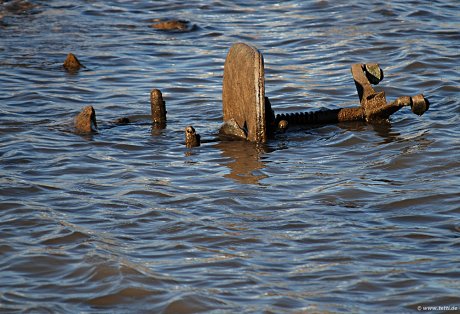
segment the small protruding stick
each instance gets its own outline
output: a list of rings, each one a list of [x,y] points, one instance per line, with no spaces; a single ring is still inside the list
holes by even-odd
[[[76,71],[83,67],[84,68],[85,66],[80,63],[78,59],[74,54],[70,53],[68,53],[68,54],[65,61],[64,60],[63,66],[66,70],[71,71]]]
[[[195,129],[191,126],[187,126],[185,130],[185,143],[187,148],[191,148],[195,147],[200,146],[200,135],[196,133]]]
[[[98,131],[97,130],[96,114],[94,108],[91,106],[85,106],[79,114],[75,117],[74,121],[74,125],[76,133],[86,134],[94,132]]]
[[[157,127],[161,128],[165,128],[166,124],[166,116],[167,110],[166,112],[165,102],[163,99],[161,91],[157,89],[153,89],[150,94],[151,110],[151,115],[152,121]]]

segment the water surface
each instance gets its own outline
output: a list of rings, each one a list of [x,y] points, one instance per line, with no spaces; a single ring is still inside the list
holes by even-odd
[[[458,1],[266,1],[259,3],[244,1],[29,1],[0,1],[0,313],[99,313],[103,312],[166,313],[353,313],[410,313],[425,305],[460,307],[459,259],[460,234],[459,90],[460,13]],[[357,105],[358,99],[349,67],[354,63],[379,62],[386,76],[377,89],[385,90],[388,99],[422,93],[431,100],[431,109],[419,118],[406,108],[393,115],[388,125],[353,123],[312,127],[278,136],[265,145],[214,141],[222,117],[221,90],[224,59],[229,48],[235,41],[253,44],[265,55],[266,91],[277,113]],[[163,91],[169,116],[166,130],[157,130],[149,124],[149,92],[153,87]],[[84,137],[71,132],[72,118],[86,105],[95,106],[100,133]],[[186,31],[165,32],[149,27],[157,17],[189,20],[192,26]],[[183,145],[185,126],[192,124],[205,141],[201,147],[190,150]],[[74,52],[86,67],[77,73],[66,73],[61,66],[68,52]],[[134,123],[111,128],[110,121],[128,115]]]

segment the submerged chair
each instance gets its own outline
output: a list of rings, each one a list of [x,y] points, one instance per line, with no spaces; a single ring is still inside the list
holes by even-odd
[[[256,48],[243,43],[235,43],[230,49],[227,55],[224,68],[222,96],[223,114],[224,122],[219,132],[222,136],[248,140],[252,142],[265,143],[269,137],[277,128],[283,130],[289,125],[301,125],[321,124],[354,121],[364,121],[372,123],[387,121],[391,114],[406,106],[410,106],[414,113],[421,115],[429,108],[429,102],[422,94],[412,97],[406,96],[400,97],[388,104],[384,92],[377,92],[372,88],[371,84],[377,85],[383,78],[383,72],[378,64],[352,64],[352,73],[358,93],[361,106],[318,111],[275,115],[269,100],[265,95],[264,66],[263,54]]]

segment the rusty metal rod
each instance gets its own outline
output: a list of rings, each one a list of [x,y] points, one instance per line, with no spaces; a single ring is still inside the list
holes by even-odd
[[[276,115],[275,119],[270,125],[277,127],[281,121],[285,120],[290,125],[299,125],[322,124],[357,121],[367,121],[364,107],[349,107],[347,108],[333,109],[327,110],[307,112],[284,113]],[[402,96],[393,101],[382,106],[377,111],[373,112],[374,116],[371,121],[384,120],[403,107],[410,106],[413,112],[418,115],[422,115],[429,107],[429,101],[421,94],[412,97],[408,96]]]
[[[326,110],[309,112],[305,112],[287,113],[277,114],[275,120],[275,125],[278,125],[279,121],[286,120],[290,124],[297,125],[320,124],[336,123],[340,122],[355,121],[364,121],[364,110],[360,107],[349,107],[351,108],[346,108]]]

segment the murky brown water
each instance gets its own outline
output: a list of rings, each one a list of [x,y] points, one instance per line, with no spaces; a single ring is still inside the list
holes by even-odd
[[[5,313],[191,313],[200,312],[223,313],[415,313],[418,306],[460,306],[460,233],[459,90],[460,13],[458,1],[289,1],[285,2],[217,1],[30,1],[32,8],[24,1],[0,1],[0,312]],[[381,85],[390,100],[399,96],[423,93],[431,100],[430,110],[421,118],[404,109],[394,115],[389,125],[375,126],[360,123],[322,126],[280,135],[263,147],[247,143],[213,141],[222,118],[221,89],[224,58],[232,43],[241,41],[257,46],[265,55],[267,93],[277,113],[355,105],[358,99],[350,72],[351,63],[378,61],[386,73]],[[94,105],[101,129],[98,135],[83,137],[69,132],[72,119],[84,105]],[[167,104],[168,124],[164,131],[153,130],[148,120],[150,89],[161,88]],[[181,18],[193,23],[186,32],[166,32],[149,27],[154,18]],[[206,143],[190,151],[183,146],[185,125],[193,124]],[[75,53],[86,68],[75,74],[65,72],[61,66],[68,51]],[[129,115],[135,123],[112,128],[108,121]]]

